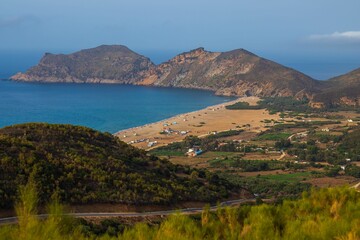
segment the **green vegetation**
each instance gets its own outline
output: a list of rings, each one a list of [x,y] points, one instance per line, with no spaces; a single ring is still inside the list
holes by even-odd
[[[151,225],[144,223],[139,223],[131,227],[120,226],[114,222],[102,223],[102,227],[107,226],[105,234],[101,231],[92,232],[93,228],[89,228],[89,224],[83,224],[83,222],[64,217],[61,206],[55,202],[49,209],[50,217],[42,222],[32,215],[36,213],[36,195],[31,192],[29,188],[22,192],[17,208],[20,221],[16,226],[0,226],[0,240],[31,239],[41,240],[50,239],[67,239],[71,240],[96,239],[121,239],[148,240],[152,239],[177,240],[187,239],[191,240],[204,239],[313,239],[360,239],[360,193],[348,188],[336,188],[318,189],[303,193],[301,199],[284,201],[277,205],[262,204],[257,206],[241,206],[237,208],[220,208],[213,213],[207,207],[200,216],[189,216],[177,214],[169,217],[159,224]],[[29,195],[32,201],[27,201]]]
[[[311,129],[317,126],[320,126],[332,124],[339,124],[342,122],[338,121],[333,121],[330,120],[326,121],[319,121],[295,122],[291,123],[279,124],[274,126],[270,129],[267,131],[272,132],[277,132],[289,129],[300,128]]]
[[[282,132],[274,133],[268,133],[264,132],[266,133],[260,135],[255,139],[258,140],[270,140],[274,141],[279,140],[286,139],[292,135],[291,133]]]
[[[258,195],[263,198],[274,198],[280,200],[284,198],[287,199],[295,199],[299,197],[303,191],[308,191],[311,185],[309,183],[305,183],[301,182],[302,179],[294,177],[292,178],[281,177],[280,175],[269,175],[269,177],[265,176],[253,177],[242,177],[238,175],[234,174],[224,173],[219,173],[219,176],[229,181],[234,185],[241,186]],[[271,178],[271,176],[280,176],[276,177]]]
[[[162,147],[158,147],[160,148],[156,148],[152,150],[151,149],[151,154],[158,156],[184,156],[184,152],[179,150],[168,150],[168,148]]]
[[[239,135],[239,134],[244,131],[242,130],[228,130],[230,131],[217,132],[219,133],[212,134],[206,137],[206,138],[211,139],[216,139],[228,137],[233,136]]]
[[[136,204],[166,204],[189,200],[202,201],[216,201],[229,195],[230,185],[213,174],[204,172],[195,179],[190,177],[191,169],[172,164],[167,161],[149,155],[144,151],[128,145],[110,134],[98,132],[88,128],[68,125],[48,124],[23,124],[0,129],[0,208],[9,208],[13,205],[17,191],[16,186],[25,184],[30,178],[34,180],[38,188],[39,201],[42,203],[51,197],[54,191],[58,192],[60,200],[69,203],[103,203],[101,202]]]
[[[349,131],[344,131],[342,135],[334,135],[328,134],[318,133],[314,131],[310,131],[305,142],[298,143],[296,142],[291,143],[282,141],[275,142],[275,146],[278,148],[286,148],[287,153],[291,155],[296,156],[300,160],[312,162],[326,162],[335,165],[345,164],[347,163],[346,159],[353,161],[360,161],[360,128],[354,128]],[[327,145],[326,149],[318,147],[317,142],[326,143]]]
[[[282,182],[298,182],[311,176],[312,174],[309,172],[295,172],[297,173],[281,174],[267,175],[259,176],[259,178],[270,180],[272,180]]]
[[[239,110],[246,109],[250,110],[267,109],[271,113],[277,113],[279,112],[283,114],[285,112],[290,116],[298,116],[302,114],[319,113],[329,111],[327,112],[342,111],[351,111],[358,110],[360,106],[343,105],[339,104],[339,96],[330,96],[334,92],[328,93],[326,89],[323,93],[317,94],[313,100],[316,102],[321,102],[325,104],[324,108],[319,109],[317,108],[311,108],[309,104],[309,99],[305,98],[301,99],[297,99],[292,97],[266,97],[262,99],[254,106],[249,105],[249,103],[245,102],[238,102],[232,105],[226,106],[226,109],[233,110]],[[351,91],[353,95],[357,95],[358,91],[351,89],[347,89],[347,91]],[[338,91],[337,87],[334,91]],[[357,85],[356,89],[360,87]],[[348,96],[346,93],[344,96]],[[334,102],[332,101],[337,100]],[[284,115],[280,116],[283,117]],[[338,94],[338,92],[335,93]]]
[[[272,170],[289,169],[301,169],[305,167],[303,164],[298,164],[289,162],[273,160],[242,160],[241,158],[237,157],[232,157],[230,158],[226,157],[223,159],[214,159],[209,161],[211,167],[222,168],[240,168],[242,171],[247,172],[268,171]]]
[[[311,112],[313,109],[309,107],[308,102],[309,104],[309,100],[305,98],[300,100],[296,99],[292,97],[269,97],[262,99],[259,103],[260,106],[264,106],[266,108],[271,112],[280,112],[289,111],[305,113],[306,112]]]
[[[341,142],[341,144],[338,149],[338,150],[349,158],[354,161],[360,161],[360,128],[358,128],[353,131],[345,135]]]
[[[231,105],[226,106],[226,109],[233,110],[249,109],[253,110],[262,109],[263,107],[258,105],[252,106],[247,102],[238,102],[236,103],[235,103]]]
[[[282,112],[287,111],[300,112],[304,113],[305,112],[311,112],[315,110],[308,106],[309,102],[309,100],[308,99],[304,99],[298,100],[292,97],[266,97],[258,102],[258,105],[254,106],[250,106],[249,103],[245,102],[238,102],[232,105],[226,106],[226,108],[230,110],[251,109],[266,109],[271,113]]]
[[[350,165],[346,167],[345,170],[345,174],[351,176],[358,178],[360,178],[360,167],[354,165]]]

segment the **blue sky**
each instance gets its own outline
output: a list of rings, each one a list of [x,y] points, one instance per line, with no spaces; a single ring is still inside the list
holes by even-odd
[[[203,0],[62,0],[0,0],[0,52],[30,51],[43,52],[70,52],[103,44],[123,44],[134,50],[155,58],[160,52],[164,59],[159,58],[159,62],[177,53],[202,46],[211,51],[224,51],[239,48],[244,48],[260,55],[294,67],[298,63],[318,64],[333,58],[344,64],[348,62],[349,69],[356,65],[360,66],[360,0],[301,0],[225,0],[219,1]]]

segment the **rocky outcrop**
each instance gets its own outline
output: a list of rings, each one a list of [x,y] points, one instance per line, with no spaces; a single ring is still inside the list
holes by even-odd
[[[103,45],[95,48],[84,50],[71,54],[66,55],[62,54],[57,55],[46,53],[38,65],[31,68],[25,73],[19,73],[12,77],[13,80],[24,81],[59,82],[92,83],[135,83],[143,79],[146,75],[148,70],[155,66],[149,59],[130,50],[126,46],[114,45],[111,46]]]

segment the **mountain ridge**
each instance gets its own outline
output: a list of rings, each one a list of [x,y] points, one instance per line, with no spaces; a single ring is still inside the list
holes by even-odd
[[[102,45],[97,47],[83,50],[69,54],[54,54],[46,53],[39,63],[25,72],[14,75],[11,79],[18,81],[61,82],[90,83],[116,83],[151,86],[189,88],[211,90],[217,95],[236,96],[278,97],[287,96],[293,96],[297,98],[305,97],[311,100],[313,107],[335,104],[359,104],[357,93],[351,94],[349,100],[340,101],[337,96],[344,95],[335,92],[353,92],[352,87],[345,89],[339,86],[345,82],[350,86],[357,85],[356,76],[354,82],[335,80],[341,76],[325,81],[316,80],[292,68],[287,67],[273,61],[260,57],[253,53],[241,48],[225,52],[216,52],[208,51],[201,47],[179,54],[165,62],[156,65],[148,58],[138,54],[123,45]]]

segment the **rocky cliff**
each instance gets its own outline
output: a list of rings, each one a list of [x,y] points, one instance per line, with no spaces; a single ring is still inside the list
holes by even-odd
[[[25,73],[19,73],[12,77],[13,80],[24,81],[59,82],[94,83],[134,83],[143,79],[149,69],[155,65],[149,59],[134,52],[124,46],[118,45],[103,45],[95,48],[83,50],[75,53],[66,55],[62,54],[55,55],[55,54],[46,53],[38,65],[31,68]]]

